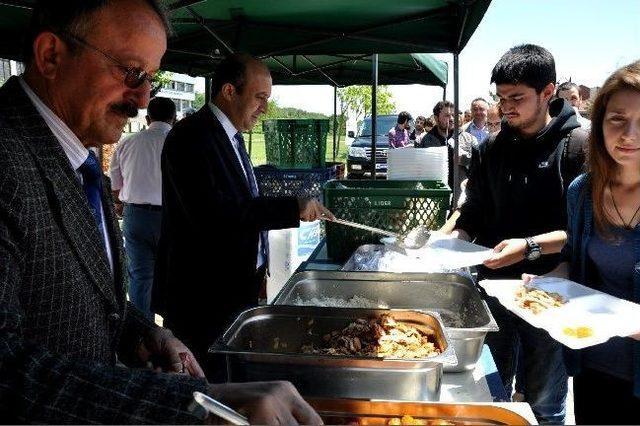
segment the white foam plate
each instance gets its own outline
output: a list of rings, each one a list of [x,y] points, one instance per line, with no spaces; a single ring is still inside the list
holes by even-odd
[[[482,246],[451,237],[433,230],[426,246],[418,249],[403,249],[407,254],[413,258],[418,259],[427,259],[432,263],[437,263],[441,269],[448,270],[461,269],[481,264],[490,257],[492,256],[493,250]],[[395,238],[391,237],[385,237],[380,240],[384,245],[395,245]]]
[[[620,299],[569,280],[558,278],[547,277],[533,279],[529,286],[539,288],[545,291],[558,293],[567,301],[563,306],[547,309],[537,314],[518,306],[515,296],[516,291],[522,284],[522,280],[484,280],[479,283],[489,295],[497,298],[503,306],[533,326],[546,330],[552,338],[572,349],[580,349],[603,343],[615,336],[624,337],[640,333],[640,305]],[[566,327],[574,328],[581,326],[592,328],[593,336],[581,338],[570,336],[563,332]]]

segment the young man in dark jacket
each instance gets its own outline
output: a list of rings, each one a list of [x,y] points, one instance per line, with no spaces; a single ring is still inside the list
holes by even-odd
[[[424,136],[420,142],[415,144],[415,148],[425,148],[446,146],[448,151],[448,185],[452,190],[456,187],[461,188],[461,182],[468,178],[468,173],[473,151],[478,145],[477,139],[469,133],[460,131],[458,139],[459,144],[458,153],[458,179],[454,184],[454,142],[453,138],[454,130],[454,104],[449,101],[440,101],[433,107],[433,113],[437,124]],[[452,200],[453,206],[457,205],[457,200]]]
[[[523,272],[541,274],[551,271],[559,262],[559,253],[566,239],[566,191],[570,183],[581,171],[584,161],[583,147],[587,134],[580,127],[573,108],[562,99],[552,101],[556,79],[554,59],[546,49],[533,45],[522,45],[510,49],[494,67],[491,81],[496,84],[501,109],[506,119],[501,131],[480,145],[467,186],[467,199],[461,210],[453,235],[494,249],[495,253],[479,270],[480,278],[520,278]],[[501,330],[489,335],[487,339],[509,396],[521,347],[525,399],[530,403],[540,423],[560,423],[564,422],[567,377],[562,357],[562,346],[541,329],[537,329],[511,314],[494,299],[486,297]]]

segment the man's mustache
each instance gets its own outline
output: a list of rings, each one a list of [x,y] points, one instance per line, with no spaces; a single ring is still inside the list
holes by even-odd
[[[138,109],[135,105],[131,103],[126,102],[124,103],[120,103],[112,105],[112,110],[119,114],[127,116],[129,118],[135,118],[138,114]]]

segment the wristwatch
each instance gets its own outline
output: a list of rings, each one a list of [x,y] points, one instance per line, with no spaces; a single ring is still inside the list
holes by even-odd
[[[526,238],[525,239],[527,246],[525,249],[524,256],[526,260],[532,261],[536,260],[542,256],[540,245],[535,242],[532,237]]]

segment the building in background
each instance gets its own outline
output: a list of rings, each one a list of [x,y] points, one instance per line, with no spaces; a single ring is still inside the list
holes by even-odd
[[[0,86],[6,81],[13,75],[19,75],[24,71],[24,67],[22,63],[16,61],[5,59],[0,59]]]
[[[170,98],[175,104],[178,119],[182,118],[185,111],[193,107],[195,99],[195,86],[196,78],[183,74],[172,73],[171,76],[171,80],[162,87],[156,96],[161,97]]]
[[[169,73],[170,81],[164,84],[153,96],[168,98],[172,100],[176,106],[176,111],[177,119],[183,118],[184,112],[193,107],[196,98],[195,87],[196,78],[183,74]],[[135,133],[146,128],[146,108],[139,111],[137,117],[130,119],[128,124],[123,131],[126,133]]]

